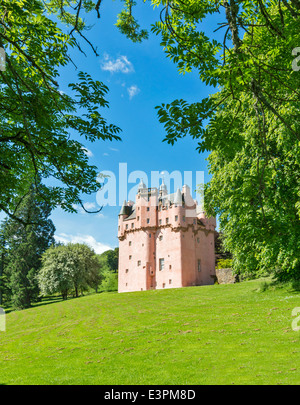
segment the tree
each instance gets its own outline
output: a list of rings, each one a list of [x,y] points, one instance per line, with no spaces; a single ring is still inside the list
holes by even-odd
[[[111,272],[117,272],[118,268],[119,250],[119,248],[115,248],[114,250],[108,250],[99,255],[98,256],[99,263],[100,263],[104,270]]]
[[[37,189],[32,184],[27,195],[23,198],[16,211],[17,216],[22,222],[16,220],[12,218],[8,218],[4,220],[1,226],[0,231],[2,243],[1,249],[2,253],[2,262],[5,284],[6,301],[10,300],[13,307],[18,308],[26,308],[30,306],[32,302],[37,300],[39,293],[37,278],[37,274],[41,264],[41,257],[43,253],[54,241],[53,234],[54,236],[55,228],[50,218],[51,209],[45,201],[39,201],[36,199]],[[27,226],[22,224],[27,222]]]
[[[73,287],[72,278],[72,274],[74,266],[74,262],[72,257],[69,251],[64,248],[66,247],[61,245],[56,247],[52,246],[43,254],[42,259],[42,266],[38,276],[38,281],[41,292],[44,295],[59,293],[61,294],[63,299],[66,300],[69,292]]]
[[[117,291],[118,289],[118,275],[115,273],[106,270],[106,271],[103,272],[103,280],[101,284],[101,287],[102,291],[108,292]]]
[[[299,192],[300,188],[299,119],[299,93],[300,75],[295,66],[295,51],[299,45],[300,2],[296,0],[246,1],[228,0],[210,1],[155,0],[153,4],[162,6],[161,21],[154,23],[153,32],[162,36],[162,45],[168,57],[176,63],[181,74],[197,70],[200,80],[217,89],[215,93],[197,102],[189,103],[181,99],[157,107],[159,120],[164,124],[166,131],[165,141],[172,144],[186,135],[198,140],[198,152],[209,151],[209,168],[212,178],[205,188],[205,209],[209,215],[219,215],[220,226],[224,236],[224,247],[233,254],[235,271],[256,275],[266,271],[270,272],[280,279],[300,278],[300,213]],[[205,24],[206,18],[209,14],[224,20],[216,25],[213,35],[208,36]]]
[[[15,199],[18,195],[19,203],[29,190],[32,179],[55,179],[55,186],[48,186],[36,180],[38,198],[47,201],[51,208],[58,206],[73,213],[77,204],[82,205],[82,195],[96,192],[101,186],[97,168],[89,164],[83,144],[74,140],[73,133],[92,142],[99,140],[119,140],[120,128],[107,122],[98,110],[109,106],[105,99],[108,89],[105,85],[84,72],[78,73],[78,82],[69,84],[70,94],[66,94],[59,89],[59,69],[73,62],[68,52],[75,47],[84,52],[78,41],[78,36],[83,39],[96,51],[84,34],[86,27],[79,13],[97,9],[97,4],[88,0],[71,1],[63,0],[2,0],[0,4],[0,48],[5,49],[5,69],[0,69],[0,143],[1,147],[0,164],[0,180],[1,186],[0,209],[12,218],[22,219],[17,217]]]
[[[99,268],[99,264],[94,251],[86,245],[82,244],[73,244],[69,243],[68,245],[51,246],[42,256],[42,267],[38,276],[38,280],[40,288],[43,294],[48,294],[61,293],[63,298],[66,299],[70,291],[74,291],[77,298],[80,290],[85,291],[89,287],[97,288],[101,280],[96,276]]]

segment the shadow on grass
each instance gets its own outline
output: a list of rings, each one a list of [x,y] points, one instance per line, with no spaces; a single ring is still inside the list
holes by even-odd
[[[272,280],[270,281],[264,281],[260,284],[259,291],[263,292],[267,290],[286,289],[288,291],[292,293],[296,293],[296,294],[300,293],[300,280],[292,280],[287,282],[283,282],[276,280]]]
[[[61,295],[55,296],[47,296],[41,297],[40,301],[35,302],[28,308],[20,309],[21,311],[33,308],[36,308],[41,306],[53,304],[61,302],[66,302],[72,300],[77,299],[91,295],[98,294],[102,293],[104,291],[98,291],[97,293],[93,292],[89,292],[84,295],[80,295],[77,297],[72,295],[68,296],[67,300],[63,300],[62,296]],[[14,309],[11,307],[7,307],[3,306],[3,310],[4,309],[6,314],[10,313],[11,312],[17,311],[19,309]]]
[[[39,307],[41,306],[54,304],[60,302],[67,301],[77,298],[75,297],[68,297],[68,299],[66,300],[62,300],[64,299],[60,296],[48,296],[46,297],[42,297],[40,301],[32,303],[32,305],[28,308],[19,309],[15,309],[10,307],[4,308],[6,314],[10,313],[11,312],[22,310],[22,311],[30,309]]]

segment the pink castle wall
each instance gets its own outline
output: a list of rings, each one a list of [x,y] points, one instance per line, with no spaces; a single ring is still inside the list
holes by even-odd
[[[196,215],[196,211],[190,216],[196,206],[189,193],[188,187],[184,186],[182,192],[185,199],[185,205],[167,204],[167,207],[157,205],[157,190],[151,189],[148,197],[148,189],[140,191],[136,197],[135,210],[130,220],[131,214],[125,214],[119,215],[119,228],[118,232],[119,242],[119,278],[118,291],[120,292],[167,288],[176,288],[195,285],[213,284],[215,273],[214,238],[214,232],[216,224],[214,218],[208,219],[202,214]],[[160,259],[164,259],[164,268],[160,270]],[[133,203],[126,203],[127,207]]]

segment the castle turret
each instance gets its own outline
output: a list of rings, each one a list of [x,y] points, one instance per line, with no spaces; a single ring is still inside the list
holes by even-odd
[[[162,183],[159,188],[159,195],[160,197],[163,196],[167,195],[167,187],[164,182],[164,179],[162,179]]]
[[[182,195],[180,189],[178,188],[175,194],[174,199],[174,204],[178,206],[181,206],[182,204]]]
[[[123,216],[123,220],[124,219],[126,218],[124,217],[129,215],[128,210],[129,207],[127,205],[126,200],[124,200],[123,204],[119,213],[119,216]]]

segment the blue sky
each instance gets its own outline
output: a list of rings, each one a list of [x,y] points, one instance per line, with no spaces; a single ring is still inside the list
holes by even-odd
[[[122,142],[99,141],[90,143],[80,140],[86,146],[91,164],[96,165],[100,172],[109,171],[114,173],[119,188],[119,163],[126,163],[128,175],[132,172],[138,170],[145,172],[150,177],[151,171],[166,171],[170,173],[176,170],[181,172],[188,171],[204,171],[204,182],[208,181],[206,154],[200,154],[195,150],[198,143],[190,138],[185,138],[172,146],[163,141],[165,134],[163,126],[158,122],[155,106],[182,98],[189,102],[198,101],[213,91],[200,82],[196,72],[180,76],[174,63],[168,60],[159,44],[160,38],[150,33],[149,39],[140,44],[135,44],[122,35],[114,25],[121,6],[120,2],[107,1],[102,3],[101,20],[96,19],[96,13],[91,13],[87,20],[88,24],[94,25],[87,35],[88,39],[96,46],[100,56],[96,57],[84,42],[80,41],[88,57],[75,50],[70,54],[78,68],[76,73],[73,64],[63,69],[60,78],[61,90],[68,92],[67,83],[76,79],[78,71],[82,70],[91,74],[93,78],[104,82],[110,89],[107,98],[111,108],[102,110],[102,114],[109,122],[119,126],[122,130]],[[76,214],[65,213],[59,208],[54,210],[51,217],[56,227],[56,239],[65,242],[86,242],[98,253],[118,246],[117,231],[119,210],[123,200],[119,201],[117,192],[116,206],[104,206],[100,214],[86,214],[82,209]],[[149,29],[152,22],[158,19],[158,11],[142,3],[138,10],[137,16],[142,27]],[[93,210],[99,207],[96,195],[84,198],[87,207]],[[139,180],[134,183],[128,183],[129,190],[137,184]],[[210,30],[210,23],[206,22],[206,28]]]

